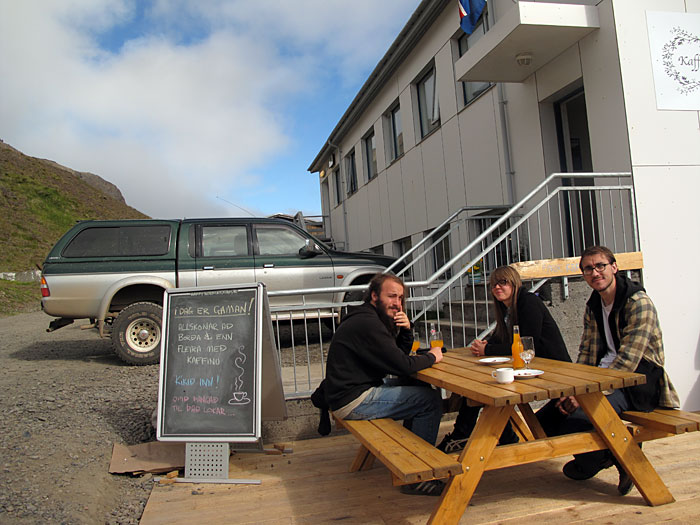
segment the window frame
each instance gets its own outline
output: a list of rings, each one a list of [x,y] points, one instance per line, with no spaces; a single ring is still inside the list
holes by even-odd
[[[332,175],[334,189],[335,205],[336,207],[342,204],[344,200],[345,196],[343,191],[342,184],[341,169],[337,168],[333,170]]]
[[[172,236],[172,226],[167,224],[149,224],[145,225],[114,225],[104,226],[100,225],[90,226],[78,232],[66,245],[62,250],[61,256],[68,259],[91,258],[113,258],[156,257],[165,256],[169,253]]]
[[[376,143],[376,135],[373,128],[365,135],[363,140],[365,157],[366,157],[367,181],[368,182],[375,178],[378,174],[377,154]]]
[[[404,153],[403,126],[400,110],[401,108],[399,103],[396,103],[390,108],[386,114],[387,124],[388,122],[389,154],[392,162],[400,158]]]
[[[345,160],[346,182],[346,193],[348,197],[352,195],[358,191],[357,170],[355,148],[353,148],[351,152],[346,155]]]
[[[415,84],[416,88],[418,112],[418,118],[420,134],[421,138],[424,138],[440,127],[440,119],[439,96],[437,88],[437,74],[435,66],[433,64],[419,79]]]
[[[450,238],[451,234],[449,227],[445,227],[435,233],[435,239],[445,236],[432,248],[431,258],[433,263],[433,273],[438,270],[447,262],[452,258],[451,251],[451,242]],[[437,278],[440,280],[446,280],[452,277],[452,269],[449,268]]]
[[[487,9],[484,9],[479,21],[471,35],[468,35],[460,30],[460,34],[456,40],[457,60],[465,55],[471,47],[473,47],[479,39],[483,37],[490,29]],[[490,82],[473,81],[475,82],[459,82],[461,85],[461,103],[462,107],[466,107],[495,84]]]
[[[199,229],[200,248],[198,256],[203,258],[210,257],[249,257],[251,254],[251,250],[248,227],[244,224],[202,224],[198,225]],[[240,241],[241,234],[245,243],[245,253],[237,253],[235,238],[231,240],[230,245],[221,241],[229,234],[233,237],[239,237],[239,241],[238,248],[242,248]],[[227,250],[230,246],[233,249]]]

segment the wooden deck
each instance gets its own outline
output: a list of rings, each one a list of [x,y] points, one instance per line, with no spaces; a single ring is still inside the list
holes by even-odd
[[[261,485],[195,484],[179,483],[155,486],[142,516],[141,525],[209,523],[214,524],[297,524],[338,522],[357,524],[420,524],[426,522],[436,502],[434,497],[402,495],[391,483],[389,471],[378,462],[372,470],[352,473],[347,472],[357,450],[357,441],[348,434],[318,439],[294,442],[292,453],[280,455],[251,453],[233,454],[230,463],[230,478],[261,479]],[[619,496],[616,489],[618,472],[613,468],[603,471],[595,479],[579,482],[567,479],[560,470],[569,457],[529,465],[486,472],[461,522],[470,525],[486,523],[545,523],[549,525],[592,522],[599,523],[700,523],[700,433],[695,432],[644,443],[644,451],[675,498],[675,503],[654,507],[648,507],[635,487],[628,496]],[[453,423],[443,423],[443,431],[448,430]]]

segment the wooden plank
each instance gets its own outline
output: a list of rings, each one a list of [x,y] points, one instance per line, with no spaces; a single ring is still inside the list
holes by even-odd
[[[380,419],[373,421],[376,426],[402,446],[406,452],[417,456],[432,468],[434,478],[444,478],[462,473],[462,465],[458,461],[439,450],[406,428],[399,422],[389,419]]]
[[[548,392],[543,389],[525,381],[519,381],[508,384],[499,384],[491,375],[492,371],[499,367],[495,365],[484,365],[480,364],[476,365],[471,368],[463,368],[464,361],[457,360],[453,357],[445,357],[442,362],[432,366],[432,368],[450,373],[458,377],[462,377],[484,383],[489,383],[497,387],[519,395],[521,402],[527,402],[548,399]]]
[[[343,425],[375,456],[397,477],[405,483],[413,483],[432,478],[432,468],[414,455],[409,453],[388,436],[370,420],[343,420]]]
[[[655,409],[657,413],[681,418],[690,421],[695,421],[698,425],[698,430],[700,430],[700,413],[689,412],[676,409],[666,409],[659,408]]]
[[[652,506],[665,504],[675,501],[670,492],[639,447],[629,438],[630,434],[603,394],[598,392],[576,396],[577,400],[587,416],[618,461],[628,474],[648,504]]]
[[[519,404],[518,407],[522,416],[527,424],[532,433],[534,438],[541,439],[547,437],[545,432],[542,427],[539,421],[536,417],[530,405],[528,404]]]
[[[350,472],[354,472],[362,470],[369,470],[373,465],[375,456],[363,445],[361,443],[358,448],[357,454],[350,468]]]
[[[568,258],[548,259],[543,260],[527,261],[511,264],[511,266],[517,270],[523,280],[539,279],[557,277],[570,277],[582,275],[579,265],[580,257],[572,257]],[[641,252],[625,252],[615,254],[616,262],[619,270],[631,270],[643,268],[643,256]]]
[[[590,391],[618,389],[640,383],[644,377],[642,374],[635,374],[631,372],[615,371],[608,369],[600,368],[574,363],[543,359],[537,362],[538,368],[544,370],[545,372],[550,371],[562,375],[582,379],[588,382],[591,386]],[[597,382],[598,388],[594,387]]]
[[[486,466],[487,471],[531,463],[539,461],[607,448],[605,441],[594,431],[589,431],[542,439],[534,441],[496,447]]]
[[[639,443],[678,435],[671,433],[630,423],[626,425],[628,430],[633,436],[634,440]]]
[[[516,411],[513,411],[510,420],[515,431],[518,435],[521,441],[534,441],[535,439],[533,433],[521,415],[521,414]],[[518,407],[525,406],[530,406],[525,404],[519,404]]]
[[[655,410],[651,412],[629,411],[623,413],[619,416],[625,420],[674,434],[679,434],[698,430],[698,423],[694,421],[685,419],[674,414],[673,415],[666,414],[660,412]]]
[[[416,377],[437,386],[483,403],[488,405],[501,406],[516,404],[522,402],[522,396],[502,388],[494,381],[494,385],[487,385],[482,382],[475,380],[471,380],[436,368],[436,364],[431,367],[420,371],[416,375]]]
[[[624,387],[628,387],[646,384],[646,376],[635,372],[609,368],[595,367],[595,374],[602,375],[618,379],[622,379]],[[588,365],[573,363],[577,367],[587,367]]]
[[[439,501],[428,522],[429,524],[442,525],[457,524],[464,513],[485,470],[486,465],[496,446],[499,438],[515,407],[509,406],[503,407],[485,406],[478,420],[466,447],[462,451],[459,458],[465,469],[466,473],[450,478],[441,496]]]

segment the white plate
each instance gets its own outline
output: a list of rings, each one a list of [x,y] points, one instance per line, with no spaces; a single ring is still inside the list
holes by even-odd
[[[520,369],[514,371],[514,378],[531,378],[541,375],[545,372],[541,370],[531,369]]]
[[[509,362],[511,361],[511,358],[503,357],[488,357],[490,358],[485,358],[479,359],[479,362],[485,364],[499,364]]]

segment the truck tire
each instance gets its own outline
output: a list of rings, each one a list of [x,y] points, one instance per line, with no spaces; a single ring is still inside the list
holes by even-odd
[[[150,302],[138,302],[130,305],[122,310],[112,324],[112,343],[114,350],[118,357],[129,364],[142,365],[155,364],[159,362],[161,337],[162,309],[160,305]]]

